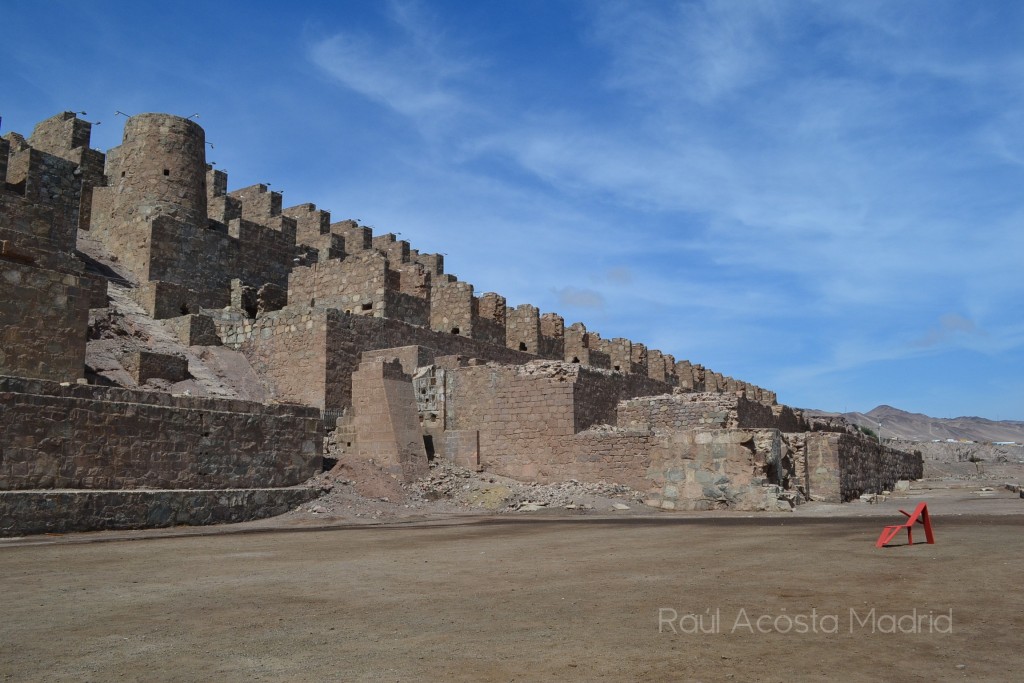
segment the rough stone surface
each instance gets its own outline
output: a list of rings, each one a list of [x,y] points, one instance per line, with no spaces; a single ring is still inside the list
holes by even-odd
[[[0,491],[0,537],[46,533],[61,533],[107,529],[131,529],[240,522],[282,514],[316,497],[318,490],[306,487],[288,488],[200,490],[98,490]]]
[[[177,382],[182,381],[188,377],[188,364],[186,359],[182,357],[139,350],[126,354],[122,359],[122,364],[132,377],[137,385],[141,385],[152,379],[162,379],[171,382]]]
[[[371,462],[387,474],[397,477],[404,482],[410,482],[428,473],[428,462],[420,429],[411,377],[403,372],[400,362],[376,358],[364,362],[352,377],[353,392],[354,426],[358,442],[357,458]]]
[[[803,483],[810,498],[827,502],[843,502],[853,500],[866,493],[880,494],[884,491],[893,489],[900,479],[920,479],[923,475],[923,461],[920,455],[897,450],[879,444],[875,441],[844,433],[817,432],[805,434],[803,456],[807,462]]]
[[[63,386],[50,382],[0,376],[0,489],[81,488],[85,489],[145,487],[186,488],[275,487],[297,485],[320,470],[322,449],[318,411],[297,406],[264,406],[255,403],[204,398],[176,397],[166,394],[81,385]]]
[[[0,372],[36,378],[72,382],[83,375],[90,296],[81,275],[38,266],[32,261],[12,260],[12,250],[6,249],[0,256],[0,281],[3,293],[0,297]]]
[[[340,410],[351,405],[351,375],[358,369],[363,351],[417,345],[433,349],[438,355],[451,354],[508,362],[526,362],[530,355],[487,344],[459,335],[434,332],[426,328],[408,325],[395,320],[345,313],[337,309],[290,307],[241,324],[217,322],[219,334],[227,346],[241,350],[261,375],[272,385],[280,398],[328,410]]]
[[[217,334],[216,326],[211,316],[199,314],[191,314],[169,319],[165,321],[184,346],[209,346],[220,345],[221,341]]]

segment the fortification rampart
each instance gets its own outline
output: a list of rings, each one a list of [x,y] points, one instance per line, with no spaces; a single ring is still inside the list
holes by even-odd
[[[53,382],[0,376],[0,488],[13,490],[58,488],[97,489],[150,487],[207,489],[290,486],[301,483],[319,470],[322,449],[319,412],[311,408],[219,399],[179,397],[158,393],[84,385],[63,386]]]
[[[863,492],[890,489],[897,479],[921,476],[920,458],[847,434],[784,434],[781,429],[804,424],[791,410],[780,411],[745,397],[744,392],[652,395],[657,383],[638,383],[639,375],[602,371],[573,364],[536,361],[522,366],[485,365],[448,369],[443,409],[454,439],[448,439],[446,456],[456,460],[477,460],[483,468],[517,478],[546,481],[569,477],[592,481],[611,479],[628,483],[650,495],[650,504],[670,509],[776,509],[778,493],[798,487],[806,495],[825,500],[846,500]],[[474,448],[472,458],[460,451]]]
[[[644,418],[651,413],[648,399],[629,397],[651,391],[652,385],[635,383],[640,376],[582,368],[578,364],[535,361],[519,367],[495,365],[459,367],[448,370],[444,409],[451,427],[445,455],[457,462],[477,460],[482,468],[516,478],[546,482],[573,478],[589,481],[614,480],[646,492],[649,504],[667,509],[710,509],[721,507],[740,509],[776,509],[780,482],[790,476],[783,461],[784,442],[778,429],[717,429],[730,420],[723,417],[701,429],[665,428]],[[742,397],[705,394],[688,401],[688,406],[705,401],[702,414],[726,413],[736,418]],[[770,421],[771,410],[761,405],[756,418]]]
[[[0,241],[0,280],[3,284],[3,296],[0,302],[0,368],[4,372],[26,377],[62,381],[74,381],[83,376],[86,347],[86,334],[91,294],[88,280],[81,274],[62,269],[47,268],[37,264],[30,252],[16,250],[6,241]]]
[[[853,500],[865,493],[878,493],[893,489],[897,481],[904,479],[920,479],[923,475],[923,459],[920,455],[897,450],[858,435],[834,432],[811,432],[796,435],[790,440],[801,449],[801,455],[806,461],[806,470],[798,481],[811,499],[837,503]]]
[[[205,162],[205,133],[194,121],[163,114],[140,114],[127,120],[122,144],[107,152],[105,168],[106,185],[92,191],[91,232],[139,282],[162,281],[192,289],[200,306],[217,307],[227,305],[230,280],[237,277],[255,288],[269,282],[284,288],[296,254],[296,221],[280,214],[280,193],[269,192],[263,184],[226,194],[227,174],[212,171]]]
[[[241,522],[282,514],[316,497],[319,491],[308,487],[203,490],[112,490],[0,491],[0,537],[50,533],[64,533],[80,531],[160,528],[181,525],[203,525]]]
[[[104,296],[96,279],[85,274],[82,262],[73,256],[83,209],[83,196],[96,183],[95,156],[88,151],[89,125],[70,114],[62,114],[40,123],[29,140],[10,132],[0,142],[0,281],[5,288],[0,308],[0,372],[34,378],[73,381],[83,376],[88,308]]]
[[[595,424],[614,424],[616,406],[620,400],[649,392],[656,393],[658,388],[649,378],[626,375],[582,367],[573,363],[535,361],[521,366],[496,365],[458,367],[450,375],[446,421],[453,430],[475,430],[480,432],[479,445],[482,463],[500,472],[529,479],[551,477],[552,473],[575,462],[576,449],[571,437]]]
[[[188,298],[188,309],[228,306],[232,279],[256,289],[267,283],[290,290],[292,304],[334,306],[351,313],[366,313],[506,347],[542,358],[572,361],[634,374],[695,390],[720,391],[746,390],[753,399],[771,402],[756,388],[713,373],[699,379],[680,372],[660,351],[623,338],[604,341],[595,333],[567,331],[561,317],[525,304],[509,310],[500,294],[474,295],[472,285],[445,275],[442,255],[421,253],[391,233],[374,236],[369,228],[350,220],[332,223],[330,213],[308,203],[282,209],[282,194],[262,184],[229,191],[227,174],[206,164],[205,131],[194,121],[164,114],[140,114],[127,120],[122,143],[104,155],[88,148],[90,124],[67,111],[39,124],[28,142],[15,134],[7,135],[4,173],[7,183],[34,205],[39,197],[60,198],[49,206],[57,220],[29,220],[35,231],[46,225],[51,240],[73,246],[75,228],[88,229],[140,283],[159,282],[189,290],[187,296],[168,288],[152,290],[154,310],[171,308]]]
[[[341,410],[351,405],[351,374],[358,369],[363,351],[413,345],[431,348],[438,355],[457,355],[509,363],[525,363],[533,357],[526,354],[484,343],[458,335],[435,332],[426,328],[411,326],[396,320],[347,313],[334,309],[290,307],[238,325],[222,321],[217,325],[224,344],[241,350],[279,398],[329,410]]]
[[[725,429],[730,428],[765,429],[780,429],[792,427],[788,419],[781,420],[776,416],[771,407],[750,399],[738,392],[727,393],[704,392],[700,393],[677,393],[659,396],[647,396],[623,402],[618,408],[618,424],[622,426],[643,425],[661,429]]]

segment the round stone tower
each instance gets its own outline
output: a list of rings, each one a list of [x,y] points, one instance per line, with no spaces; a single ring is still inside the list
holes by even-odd
[[[108,155],[106,172],[111,193],[111,219],[129,221],[134,219],[149,220],[161,214],[205,228],[207,217],[205,131],[192,120],[166,114],[146,113],[131,117],[126,121],[122,144]]]

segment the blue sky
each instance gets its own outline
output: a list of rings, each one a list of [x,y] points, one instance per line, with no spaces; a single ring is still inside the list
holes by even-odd
[[[606,338],[622,336],[776,391],[782,403],[832,410],[867,410],[882,403],[942,417],[974,415],[1024,420],[1024,5],[1018,2],[745,0],[696,2],[502,1],[263,3],[70,3],[6,0],[4,10],[2,131],[30,132],[34,123],[61,110],[84,110],[96,122],[92,145],[103,150],[118,144],[123,122],[113,111],[197,113],[211,143],[209,158],[229,173],[229,190],[264,181],[284,192],[285,206],[312,200],[335,219],[358,218],[378,232],[398,232],[420,250],[446,253],[447,270],[487,291],[580,321]]]

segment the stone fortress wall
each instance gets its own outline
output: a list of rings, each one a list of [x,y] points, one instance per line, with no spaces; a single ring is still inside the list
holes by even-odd
[[[224,273],[266,272],[266,280],[287,284],[287,270],[266,261],[286,261],[264,245],[244,245],[224,234],[191,232],[206,210],[203,130],[187,120],[157,115],[133,117],[126,126],[126,143],[105,155],[89,148],[90,124],[66,112],[39,123],[28,140],[14,132],[0,138],[0,320],[0,490],[0,534],[236,521],[282,511],[316,495],[310,488],[293,488],[321,469],[320,412],[300,406],[273,406],[127,390],[102,386],[82,386],[90,309],[107,307],[107,278],[88,269],[76,247],[78,231],[91,231],[139,283],[139,300],[161,305],[176,317],[203,304],[226,304],[230,281]],[[139,354],[136,370],[140,373],[173,357]]]
[[[354,220],[337,221],[311,203],[283,208],[282,194],[260,184],[229,192],[227,174],[206,163],[205,131],[193,121],[165,114],[141,114],[127,119],[122,143],[105,154],[89,148],[90,124],[67,111],[38,124],[28,140],[13,132],[0,139],[0,267],[5,290],[0,313],[0,375],[5,375],[0,413],[6,416],[0,448],[0,489],[162,486],[168,489],[262,487],[284,490],[319,469],[321,441],[309,447],[310,409],[345,415],[347,457],[374,459],[389,475],[404,479],[423,469],[414,461],[428,457],[426,446],[410,447],[408,434],[419,433],[435,455],[529,480],[613,479],[650,492],[650,504],[666,508],[738,506],[771,507],[773,490],[809,489],[812,469],[820,497],[840,498],[914,469],[850,434],[823,444],[806,435],[807,424],[771,392],[625,338],[604,339],[579,322],[566,326],[562,316],[525,304],[513,307],[498,293],[476,294],[473,286],[445,272],[443,255],[422,253],[392,233],[377,235]],[[241,403],[212,407],[198,399],[177,396],[172,404],[106,387],[55,388],[33,380],[82,383],[89,309],[107,307],[107,282],[75,247],[79,232],[103,246],[146,314],[165,323],[188,345],[221,344],[242,353],[278,403],[272,410]],[[137,353],[131,372],[140,385],[149,374],[188,373],[174,357]],[[104,440],[102,452],[82,444]],[[171,439],[160,426],[167,424],[179,434]],[[267,497],[238,494],[246,502]],[[212,517],[235,519],[228,510]]]
[[[204,130],[193,121],[162,114],[139,114],[126,121],[123,143],[105,155],[87,148],[90,124],[67,112],[38,125],[27,145],[44,139],[50,152],[75,159],[88,152],[93,168],[90,221],[81,225],[108,248],[156,300],[148,302],[152,308],[183,314],[229,304],[233,279],[256,289],[268,284],[287,288],[289,303],[399,321],[508,348],[544,358],[572,361],[624,372],[642,374],[696,391],[745,391],[769,403],[775,395],[754,385],[730,378],[627,339],[603,339],[579,322],[567,329],[561,316],[525,304],[508,310],[503,296],[493,293],[476,296],[472,285],[444,272],[443,255],[420,253],[391,233],[378,236],[350,219],[332,224],[330,214],[309,203],[282,209],[282,195],[259,184],[228,193],[227,174],[206,165]],[[68,221],[61,227],[73,250],[76,221]],[[75,205],[82,191],[78,191],[65,204]],[[52,177],[75,177],[66,171]]]
[[[278,487],[300,485],[318,465],[319,410],[295,406],[269,405],[233,400],[183,397],[160,393],[74,384],[66,386],[53,382],[0,376],[0,392],[5,440],[0,468],[0,489],[87,489],[156,488],[180,489]]]

